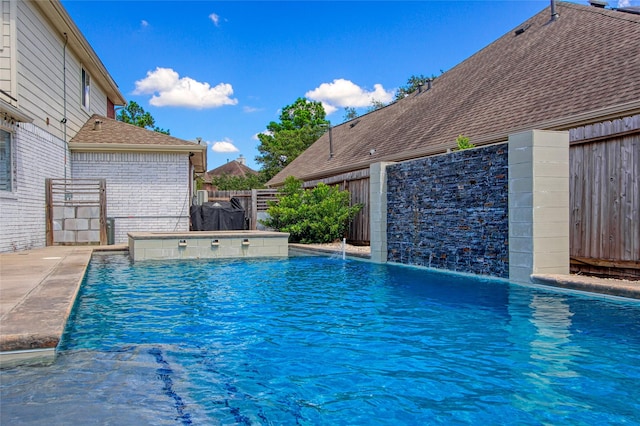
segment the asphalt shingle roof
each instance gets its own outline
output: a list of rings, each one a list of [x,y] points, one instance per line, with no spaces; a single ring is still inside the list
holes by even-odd
[[[160,148],[163,146],[182,146],[199,147],[197,143],[188,141],[119,121],[99,115],[93,114],[85,123],[75,136],[70,140],[70,144],[115,144],[138,145],[154,145]],[[100,122],[99,129],[96,131],[96,121]]]
[[[244,177],[250,175],[256,175],[259,173],[238,161],[234,160],[228,162],[223,165],[211,170],[207,171],[203,177],[206,182],[211,182],[212,176],[220,176],[224,175]]]
[[[456,146],[456,137],[461,134],[470,137],[472,143],[480,144],[505,140],[509,133],[532,128],[547,129],[565,129],[585,124],[586,117],[604,116],[614,110],[637,113],[640,108],[640,15],[558,1],[556,8],[560,18],[552,22],[549,7],[539,13],[436,79],[431,89],[405,98],[388,106],[332,128],[333,157],[329,158],[329,137],[327,133],[271,180],[269,184],[281,184],[289,174],[304,179],[314,179],[365,168],[371,163],[384,160],[397,161],[443,151]]]

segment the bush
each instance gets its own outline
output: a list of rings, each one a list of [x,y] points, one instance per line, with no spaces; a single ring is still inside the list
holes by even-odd
[[[269,219],[261,220],[262,224],[270,228],[290,233],[290,242],[311,243],[324,243],[331,242],[342,237],[347,230],[350,222],[362,207],[361,204],[350,206],[350,195],[348,191],[340,191],[338,186],[329,186],[320,182],[314,189],[306,190],[302,188],[302,182],[292,177],[288,177],[285,181],[283,189],[278,197],[278,201],[268,202],[269,207],[267,211]]]

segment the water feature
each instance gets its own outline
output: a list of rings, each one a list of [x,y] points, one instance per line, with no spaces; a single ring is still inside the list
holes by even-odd
[[[640,303],[511,285],[506,282],[427,272],[418,269],[325,257],[295,257],[286,259],[132,262],[124,256],[94,257],[54,366],[8,370],[0,373],[0,424],[116,423],[121,424],[497,424],[640,424]]]

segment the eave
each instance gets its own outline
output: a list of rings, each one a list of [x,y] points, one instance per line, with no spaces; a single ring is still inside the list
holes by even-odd
[[[152,152],[179,153],[189,154],[190,163],[194,166],[195,173],[202,173],[206,171],[207,158],[206,160],[207,149],[207,145],[150,145],[130,144],[108,143],[103,144],[97,143],[72,143],[69,143],[69,150],[72,152],[137,152],[148,153]]]
[[[510,134],[532,129],[543,130],[566,130],[582,126],[633,115],[640,113],[640,99],[629,102],[606,107],[586,112],[524,125],[506,130],[501,132],[471,137],[471,142],[476,146],[483,146],[507,141]],[[304,174],[295,177],[304,181],[324,179],[333,176],[351,171],[368,168],[371,164],[379,162],[400,162],[444,153],[455,147],[451,142],[431,145],[417,150],[404,151],[390,155],[370,158],[364,161],[356,162],[346,166],[328,169],[315,173]],[[284,184],[283,180],[267,182],[267,186],[276,188]]]
[[[33,122],[33,118],[23,112],[18,108],[11,105],[4,101],[0,100],[0,113],[5,115],[5,120],[12,119],[18,122],[22,122],[29,123]]]

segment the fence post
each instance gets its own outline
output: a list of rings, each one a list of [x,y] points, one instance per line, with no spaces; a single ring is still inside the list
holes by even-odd
[[[102,178],[99,182],[99,196],[100,216],[99,220],[100,224],[100,245],[108,245],[107,230],[107,223],[106,200],[106,179]]]
[[[52,205],[53,201],[52,196],[52,182],[51,178],[45,178],[45,212],[46,218],[45,222],[46,230],[46,246],[53,246],[53,209]]]
[[[257,190],[252,188],[251,192],[251,220],[250,229],[252,230],[256,230],[257,228],[257,222],[258,202]]]

